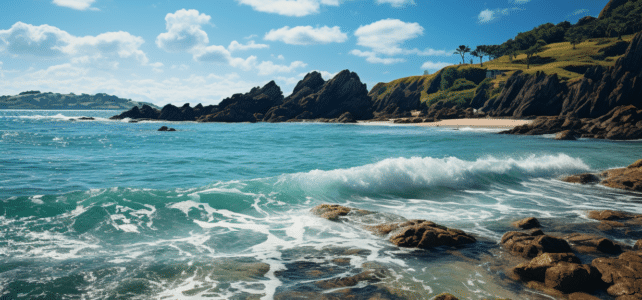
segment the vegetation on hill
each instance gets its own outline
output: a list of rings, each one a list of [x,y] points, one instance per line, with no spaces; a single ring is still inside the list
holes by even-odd
[[[460,107],[468,107],[477,93],[486,93],[486,100],[497,96],[510,76],[518,70],[526,74],[556,74],[564,82],[578,80],[590,68],[594,66],[610,67],[624,54],[635,33],[642,30],[642,0],[611,0],[598,18],[584,17],[575,24],[565,21],[556,25],[549,23],[538,26],[529,31],[520,33],[515,37],[500,45],[481,45],[471,52],[468,46],[462,45],[455,49],[455,53],[461,55],[463,64],[446,67],[435,74],[403,78],[387,83],[378,84],[370,94],[375,102],[380,100],[399,89],[404,89],[406,94],[419,93],[421,102],[427,107],[439,102],[447,102]],[[464,55],[469,54],[480,59],[478,64],[465,64]],[[502,75],[492,77],[486,79],[488,70],[494,70]],[[488,56],[490,60],[483,64],[483,56]],[[407,89],[412,86],[416,91]]]
[[[39,91],[26,91],[14,96],[0,96],[0,109],[62,109],[77,110],[100,109],[112,109],[116,110],[125,109],[129,109],[135,106],[141,106],[145,104],[156,106],[143,102],[138,102],[102,93],[91,95],[86,94],[76,95],[72,93],[68,94],[50,93],[52,92],[42,93]]]

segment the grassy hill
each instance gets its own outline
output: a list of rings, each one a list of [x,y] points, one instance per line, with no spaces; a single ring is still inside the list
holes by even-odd
[[[155,105],[143,102],[138,102],[102,93],[94,95],[82,94],[81,95],[52,93],[51,92],[41,93],[38,91],[28,91],[12,96],[0,96],[0,109],[42,109],[53,110],[57,109],[66,110],[119,110],[130,109],[135,106],[140,106],[147,104],[158,109]]]
[[[549,74],[557,74],[562,81],[573,81],[581,78],[586,70],[593,66],[600,66],[609,67],[614,65],[617,59],[623,55],[634,35],[626,35],[620,40],[616,37],[593,38],[576,45],[575,50],[569,42],[552,43],[544,46],[544,50],[533,57],[529,68],[526,62],[526,54],[519,54],[511,60],[508,54],[483,63],[454,65],[444,68],[433,74],[421,76],[414,76],[402,78],[386,83],[377,84],[370,93],[375,102],[388,96],[396,90],[403,89],[406,94],[419,93],[420,102],[428,106],[440,101],[450,102],[462,107],[468,106],[476,93],[481,90],[487,90],[490,98],[500,93],[505,81],[518,70],[528,74],[544,73]],[[500,70],[503,74],[492,78],[486,78],[486,70]]]

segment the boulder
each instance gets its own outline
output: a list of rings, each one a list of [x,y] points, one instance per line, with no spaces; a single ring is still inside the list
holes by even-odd
[[[575,131],[571,130],[565,130],[556,134],[555,139],[556,140],[576,140],[576,136],[577,134]]]
[[[565,240],[544,234],[540,230],[529,233],[521,232],[508,232],[503,235],[500,243],[513,254],[527,258],[533,258],[542,253],[564,253],[572,251],[569,245]]]
[[[176,131],[176,129],[167,127],[168,126],[163,126],[159,128],[158,131],[170,131],[168,132]]]
[[[438,295],[432,300],[458,300],[458,298],[457,298],[451,294],[447,293],[443,293]]]
[[[400,247],[427,249],[442,246],[459,246],[476,242],[475,238],[460,230],[447,228],[429,221],[421,220],[413,220],[397,225],[401,229],[390,237],[390,241],[394,244]]]
[[[633,248],[635,250],[642,250],[642,239],[638,239]]]
[[[586,183],[597,183],[601,181],[600,177],[594,174],[588,173],[583,174],[573,175],[563,178],[562,181],[563,181],[571,183],[588,184]]]
[[[566,293],[593,291],[596,287],[595,283],[599,281],[600,276],[598,271],[589,265],[584,265],[575,263],[561,262],[547,269],[545,275],[545,280],[544,282],[546,286],[560,291]]]
[[[512,223],[513,226],[518,228],[527,230],[530,229],[542,227],[537,219],[533,217],[529,217],[521,220],[516,221]]]
[[[316,215],[323,218],[335,221],[341,216],[346,216],[353,209],[351,208],[338,205],[328,204],[322,204],[312,208],[311,212]]]
[[[635,218],[641,218],[642,215],[638,215],[630,213],[620,211],[606,210],[601,211],[589,211],[587,216],[592,219],[602,221],[626,221]]]
[[[80,117],[76,120],[85,121],[92,121],[96,119],[92,117],[91,117]]]
[[[642,252],[639,251],[635,252],[625,252],[616,258],[605,258],[603,257],[594,259],[591,264],[594,267],[600,272],[602,281],[609,286],[607,290],[609,294],[617,299],[642,299]]]
[[[642,172],[641,161],[637,161],[637,162],[633,164],[626,168],[608,170],[606,173],[606,178],[601,183],[601,184],[609,187],[640,192],[642,192]]]
[[[518,279],[525,282],[532,281],[544,282],[547,269],[548,269],[562,262],[578,264],[582,262],[572,253],[543,253],[532,259],[529,263],[521,264],[512,269],[512,273],[517,276]]]
[[[579,252],[588,253],[593,253],[598,252],[610,254],[618,254],[622,252],[622,247],[611,240],[603,237],[592,235],[576,233],[566,236],[566,240]]]

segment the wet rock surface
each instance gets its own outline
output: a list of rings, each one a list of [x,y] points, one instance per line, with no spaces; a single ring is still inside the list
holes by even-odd
[[[442,246],[449,246],[454,247],[477,242],[473,236],[467,234],[462,230],[447,228],[429,221],[421,220],[413,220],[398,225],[400,229],[398,233],[394,234],[390,237],[390,241],[394,244],[401,247],[427,249]]]
[[[530,233],[520,232],[508,232],[503,235],[501,241],[502,245],[513,254],[527,258],[533,258],[543,253],[566,253],[572,251],[570,246],[565,240],[545,234],[540,230],[536,230]]]
[[[515,227],[526,230],[536,228],[540,228],[541,226],[539,222],[536,218],[532,217],[531,217],[513,222],[512,225]]]
[[[622,300],[635,299],[642,299],[642,252],[637,251],[635,252],[628,252],[622,253],[618,258],[597,258],[591,263],[601,274],[602,281],[608,285],[607,291],[610,295]]]
[[[618,254],[622,252],[622,247],[618,244],[611,240],[600,236],[595,235],[583,234],[579,233],[575,233],[566,236],[565,238],[573,247],[576,251],[586,253],[594,253],[599,252],[609,254]]]
[[[607,170],[599,174],[591,174],[589,173],[570,176],[562,179],[564,181],[574,183],[591,183],[598,182],[603,185],[608,187],[632,191],[638,192],[642,192],[642,160],[639,160],[625,168]],[[598,216],[593,218],[599,220],[607,220]]]

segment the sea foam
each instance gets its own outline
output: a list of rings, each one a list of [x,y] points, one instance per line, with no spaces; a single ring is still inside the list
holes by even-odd
[[[552,177],[591,170],[581,159],[571,157],[565,154],[557,155],[533,155],[522,158],[502,158],[488,157],[470,161],[462,160],[456,157],[438,158],[427,157],[397,158],[386,159],[377,163],[346,169],[339,169],[327,171],[319,170],[289,175],[305,189],[345,188],[362,192],[404,191],[410,189],[425,189],[435,187],[444,187],[458,190],[491,183],[498,177],[514,178],[518,179],[532,177]]]

